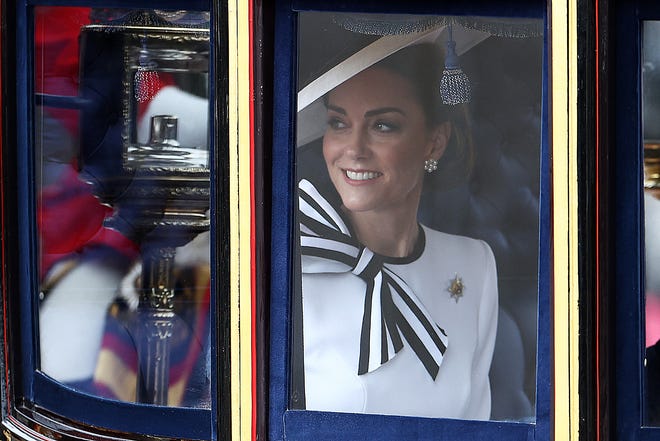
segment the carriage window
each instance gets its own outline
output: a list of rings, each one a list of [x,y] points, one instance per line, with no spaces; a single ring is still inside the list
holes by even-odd
[[[331,438],[331,434],[358,437],[376,432],[391,440],[417,428],[420,434],[445,433],[459,438],[473,429],[486,436],[495,426],[474,420],[513,421],[511,437],[532,437],[539,409],[547,403],[547,390],[537,382],[537,371],[545,376],[549,341],[539,331],[539,304],[547,305],[549,267],[539,243],[548,243],[547,185],[540,176],[547,163],[544,118],[544,63],[543,12],[538,10],[513,18],[479,15],[450,7],[455,15],[425,10],[424,15],[341,11],[309,11],[312,7],[290,14],[295,37],[288,54],[286,38],[275,45],[296,69],[286,73],[286,63],[277,63],[276,77],[290,75],[292,91],[275,90],[276,109],[295,95],[291,118],[296,128],[295,136],[275,138],[276,154],[295,146],[292,162],[275,164],[276,182],[286,182],[278,167],[292,169],[294,226],[290,299],[291,329],[271,323],[272,344],[280,344],[284,335],[290,336],[287,355],[272,354],[271,382],[282,376],[281,368],[289,369],[289,391],[280,405],[278,392],[271,403],[273,438],[305,433]],[[276,279],[273,294],[274,311],[283,311],[282,293]],[[286,418],[284,428],[277,420],[280,408]]]
[[[46,375],[77,390],[124,401],[176,406],[210,407],[210,374],[206,355],[209,350],[209,124],[209,49],[208,16],[194,12],[43,7],[35,10],[35,86],[39,99],[35,107],[36,169],[40,273],[39,310],[40,367]],[[69,100],[68,109],[57,104]]]
[[[541,20],[471,17],[420,16],[309,12],[299,14],[297,161],[300,234],[300,308],[296,334],[302,337],[294,351],[293,406],[313,410],[472,419],[534,420],[536,357],[541,124],[542,56]],[[506,100],[508,112],[498,108]]]
[[[136,433],[176,439],[210,439],[217,416],[215,332],[211,242],[214,203],[211,196],[216,138],[226,132],[211,125],[216,89],[226,93],[226,84],[210,75],[216,68],[210,29],[215,22],[206,0],[179,2],[168,2],[169,9],[149,9],[146,0],[126,8],[68,7],[20,3],[8,17],[8,35],[15,37],[19,62],[6,64],[16,66],[16,145],[5,143],[2,158],[16,163],[10,179],[17,188],[17,217],[7,227],[17,238],[6,247],[19,275],[6,290],[13,313],[7,315],[12,366],[10,411],[19,431],[105,431],[109,436]]]
[[[210,220],[210,76],[209,13],[200,11],[53,7],[35,7],[34,12],[34,158],[38,260],[38,292],[33,292],[38,304],[38,370],[61,385],[95,397],[142,404],[211,409]]]

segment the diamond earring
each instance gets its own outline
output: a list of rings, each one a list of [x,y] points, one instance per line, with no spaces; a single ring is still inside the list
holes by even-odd
[[[429,173],[431,173],[438,169],[437,168],[438,161],[434,159],[427,159],[429,160],[425,160],[424,167],[425,171]]]

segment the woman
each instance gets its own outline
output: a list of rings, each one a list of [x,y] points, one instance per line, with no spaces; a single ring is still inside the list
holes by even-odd
[[[302,267],[302,290],[305,408],[313,410],[474,419],[490,418],[490,388],[488,376],[497,326],[497,295],[495,262],[490,248],[484,242],[434,231],[418,223],[417,216],[425,172],[448,175],[471,155],[455,110],[441,104],[438,88],[442,65],[436,45],[422,44],[405,48],[345,81],[326,95],[327,126],[323,140],[323,155],[333,189],[321,192],[309,180],[301,179],[299,200]]]

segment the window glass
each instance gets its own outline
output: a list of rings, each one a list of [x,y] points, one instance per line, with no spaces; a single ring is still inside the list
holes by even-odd
[[[303,12],[298,15],[297,173],[298,191],[298,275],[293,297],[292,382],[290,408],[322,411],[468,419],[535,421],[538,289],[540,162],[542,141],[543,23],[540,19]]]
[[[209,124],[209,14],[204,12],[70,7],[35,7],[34,12],[34,154],[38,259],[39,359],[38,368],[49,377],[76,390],[109,399],[171,406],[210,408],[210,377]]]

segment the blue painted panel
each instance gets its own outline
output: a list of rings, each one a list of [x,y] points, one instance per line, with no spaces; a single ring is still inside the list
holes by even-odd
[[[660,6],[656,1],[616,1],[614,52],[616,69],[614,77],[615,143],[613,154],[615,167],[614,174],[613,216],[615,223],[614,243],[616,272],[615,296],[616,312],[615,329],[616,341],[614,345],[616,394],[616,424],[618,439],[627,440],[643,440],[658,439],[660,428],[645,426],[645,369],[647,352],[645,346],[645,254],[643,141],[642,122],[642,39],[645,20],[660,20]],[[654,395],[658,391],[647,391]]]
[[[620,2],[617,6],[616,70],[616,138],[615,165],[616,231],[615,235],[616,265],[616,345],[617,349],[616,371],[616,398],[617,432],[621,439],[634,440],[639,439],[642,413],[641,390],[641,362],[643,358],[641,319],[643,282],[642,275],[643,249],[642,178],[641,99],[640,54],[641,40],[639,12],[634,2]]]
[[[553,236],[552,217],[552,193],[551,189],[552,149],[549,128],[550,121],[549,58],[549,36],[546,32],[544,36],[543,73],[542,126],[540,207],[540,217],[539,242],[540,246],[539,259],[539,284],[538,288],[539,302],[538,311],[537,366],[536,389],[537,394],[536,407],[536,440],[551,440],[552,436],[553,395],[554,391],[552,381],[554,369],[553,364],[553,318],[552,265],[553,254],[551,247],[542,245],[552,243]],[[548,29],[548,17],[544,16],[545,29]]]
[[[330,441],[340,439],[353,440],[368,439],[391,440],[473,440],[490,439],[499,441],[534,440],[535,427],[531,424],[419,418],[356,414],[349,414],[303,411],[290,411],[285,414],[284,424],[287,428],[285,440],[294,441],[303,440]]]
[[[85,394],[66,387],[40,373],[36,373],[34,385],[35,391],[35,403],[47,409],[71,419],[97,427],[105,427],[127,432],[166,437],[190,439],[209,439],[213,419],[211,410],[202,409],[180,408],[154,406],[102,399],[94,396]]]
[[[273,114],[273,132],[272,207],[272,247],[270,329],[270,351],[271,355],[269,378],[269,440],[284,440],[284,416],[287,406],[290,385],[289,368],[291,317],[290,311],[291,305],[290,293],[293,288],[291,267],[294,255],[292,247],[293,211],[294,163],[295,134],[291,122],[295,109],[294,94],[277,92],[283,90],[295,90],[292,86],[292,73],[295,68],[296,47],[291,43],[296,40],[293,27],[294,15],[285,2],[277,2],[276,14],[279,18],[275,22],[277,61],[274,67],[273,85],[283,85],[275,88],[275,94]]]

